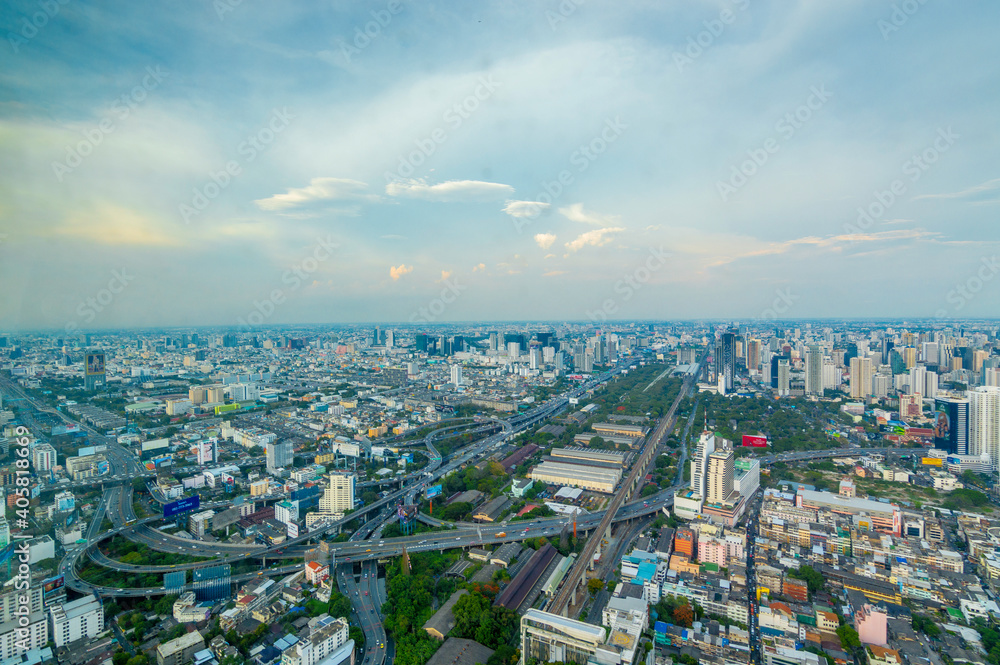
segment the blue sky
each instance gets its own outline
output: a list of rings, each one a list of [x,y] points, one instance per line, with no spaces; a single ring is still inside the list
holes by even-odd
[[[998,6],[985,2],[705,2],[283,3],[225,0],[185,5],[54,3],[15,2],[0,20],[6,40],[0,47],[0,328],[425,320],[761,317],[783,296],[782,317],[995,316],[1000,297],[992,259],[999,249]]]

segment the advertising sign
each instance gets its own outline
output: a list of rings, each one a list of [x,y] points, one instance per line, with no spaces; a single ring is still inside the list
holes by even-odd
[[[200,495],[196,495],[178,500],[164,505],[163,512],[163,518],[168,519],[181,513],[198,509],[200,505]]]
[[[767,437],[760,435],[742,435],[742,447],[767,447]]]
[[[431,499],[441,495],[443,491],[443,486],[439,484],[434,486],[428,487],[426,491],[426,498]]]
[[[105,353],[101,352],[91,352],[86,354],[85,367],[85,371],[87,375],[101,375],[105,374]]]
[[[47,597],[57,591],[63,588],[65,584],[64,575],[60,575],[55,577],[49,578],[42,581],[43,597]]]

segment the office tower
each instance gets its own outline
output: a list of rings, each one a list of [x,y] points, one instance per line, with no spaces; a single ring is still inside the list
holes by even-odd
[[[266,468],[268,472],[273,473],[278,469],[288,467],[292,465],[294,458],[293,447],[291,442],[283,441],[278,441],[266,444]]]
[[[729,393],[733,390],[736,367],[736,335],[731,331],[727,331],[722,334],[716,345],[716,356],[715,360],[716,370],[716,374],[719,379],[720,388],[724,388],[724,392]]]
[[[936,397],[935,402],[935,434],[934,447],[952,454],[968,455],[968,441],[969,399],[949,397]]]
[[[778,366],[780,361],[783,360],[790,361],[790,356],[787,354],[779,354],[771,355],[770,364],[771,364],[770,371],[771,388],[778,389]]]
[[[761,343],[759,339],[751,338],[746,341],[746,350],[745,363],[748,370],[756,370],[760,368],[761,350]]]
[[[735,454],[729,442],[723,439],[717,449],[709,455],[708,460],[707,487],[706,502],[716,504],[723,503],[733,498],[734,486]]]
[[[520,349],[521,347],[519,342],[507,342],[508,355],[511,359],[516,360],[520,357]]]
[[[850,397],[858,399],[864,399],[868,397],[873,393],[872,384],[872,360],[867,357],[857,357],[851,359],[850,368]]]
[[[418,352],[427,352],[428,348],[428,335],[420,333],[415,336],[415,347]]]
[[[917,353],[915,347],[908,346],[903,348],[901,355],[906,369],[910,369],[916,366],[917,358]]]
[[[968,440],[969,454],[979,456],[988,455],[994,470],[1000,467],[1000,387],[984,386],[968,392],[969,435]]]
[[[451,366],[450,370],[451,376],[450,382],[456,387],[461,386],[462,382],[462,366],[457,364]]]
[[[761,385],[766,386],[772,385],[772,362],[773,354],[769,350],[763,352],[764,356],[760,365],[761,371]]]
[[[823,391],[823,376],[822,372],[823,362],[823,353],[821,347],[815,345],[811,345],[807,347],[805,362],[806,367],[805,386],[805,394],[822,395]]]
[[[342,513],[355,507],[356,475],[340,472],[334,472],[329,475],[329,484],[320,500],[320,513]]]
[[[925,373],[924,389],[923,394],[925,398],[934,398],[937,396],[938,386],[938,373],[931,371]]]
[[[939,347],[937,342],[922,342],[922,353],[923,361],[927,364],[935,365],[939,364]]]
[[[925,367],[921,366],[916,366],[910,369],[910,373],[908,385],[908,391],[910,394],[919,393],[923,394],[926,383],[926,378],[927,372]]]
[[[235,333],[227,333],[222,336],[222,343],[221,345],[225,348],[235,348],[238,344],[237,337]]]
[[[564,368],[564,356],[563,351],[560,350],[555,353],[553,357],[553,365],[557,371],[562,371]]]
[[[389,330],[385,332],[385,348],[389,349],[393,348],[394,344],[394,330]]]
[[[690,462],[691,466],[691,471],[690,488],[694,493],[703,498],[706,496],[707,489],[706,486],[709,456],[716,450],[716,439],[714,433],[710,432],[702,432],[695,451]]]
[[[529,348],[529,368],[533,370],[539,369],[542,365],[542,354],[541,347],[533,344]]]
[[[779,396],[787,396],[790,392],[790,367],[788,359],[782,359],[778,361],[777,370],[777,391]]]
[[[372,346],[377,346],[382,344],[384,339],[383,334],[379,326],[376,326],[373,331],[372,340]]]
[[[494,331],[489,333],[489,351],[498,351],[498,333]]]

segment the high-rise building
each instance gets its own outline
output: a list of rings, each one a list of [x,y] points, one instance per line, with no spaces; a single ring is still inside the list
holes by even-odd
[[[43,648],[49,641],[48,621],[45,614],[41,586],[21,590],[11,590],[0,595],[0,662],[21,655],[30,650]],[[15,612],[25,612],[25,608],[28,612],[25,616]],[[21,601],[26,597],[27,603]]]
[[[451,382],[456,388],[462,386],[462,365],[456,364],[450,367],[451,378]]]
[[[968,441],[969,423],[969,399],[943,396],[935,398],[935,434],[934,447],[952,454],[965,455],[969,453]]]
[[[89,595],[64,604],[57,604],[49,608],[50,627],[52,639],[57,647],[61,647],[84,638],[92,638],[104,631],[104,614],[101,602],[97,597]]]
[[[340,472],[332,472],[329,477],[329,484],[320,500],[320,513],[342,513],[355,507],[355,498],[356,476],[352,474]]]
[[[716,445],[716,441],[714,433],[705,431],[701,435],[698,444],[690,462],[691,466],[691,470],[690,487],[693,492],[703,498],[706,496],[707,491],[706,484],[708,468],[708,460],[710,455],[715,451]]]
[[[936,372],[932,371],[926,371],[924,378],[924,388],[923,395],[927,398],[934,398],[937,396],[938,386],[938,376]]]
[[[823,395],[823,352],[821,347],[817,345],[811,345],[807,347],[806,358],[805,393],[813,395]]]
[[[919,393],[923,394],[926,383],[926,376],[927,372],[925,367],[917,365],[911,368],[908,386],[908,391],[910,394]]]
[[[415,347],[417,351],[422,352],[427,352],[428,348],[428,335],[420,333],[415,336]]]
[[[756,370],[760,368],[761,352],[761,343],[759,339],[751,338],[747,340],[745,348],[746,348],[745,364],[749,370]]]
[[[725,392],[728,393],[733,391],[736,368],[736,337],[735,333],[730,331],[723,333],[720,340],[720,344],[717,348],[721,357],[716,360],[717,372],[724,378]]]
[[[984,386],[968,392],[969,410],[969,454],[977,456],[988,455],[994,470],[1000,468],[1000,387]]]
[[[788,359],[779,359],[777,366],[777,393],[781,396],[787,396],[790,392],[790,365]]]
[[[718,448],[708,456],[708,470],[706,482],[706,501],[710,503],[719,504],[733,499],[734,485],[735,453],[727,440],[722,439]]]
[[[851,358],[850,367],[850,394],[851,398],[864,399],[873,394],[872,381],[872,358],[864,357]]]
[[[266,444],[266,468],[268,472],[273,473],[278,469],[288,467],[293,464],[294,454],[292,443],[289,441],[277,441]]]
[[[32,459],[34,468],[36,473],[49,473],[57,463],[57,452],[51,444],[43,443],[36,446],[32,451]]]

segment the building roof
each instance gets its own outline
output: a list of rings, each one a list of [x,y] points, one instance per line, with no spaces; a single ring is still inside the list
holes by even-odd
[[[433,636],[443,640],[454,627],[456,622],[452,609],[461,596],[469,592],[464,589],[460,589],[453,594],[424,625],[423,629]]]
[[[426,665],[475,665],[479,663],[486,663],[493,654],[493,650],[473,640],[452,637],[447,639],[428,661]]]

